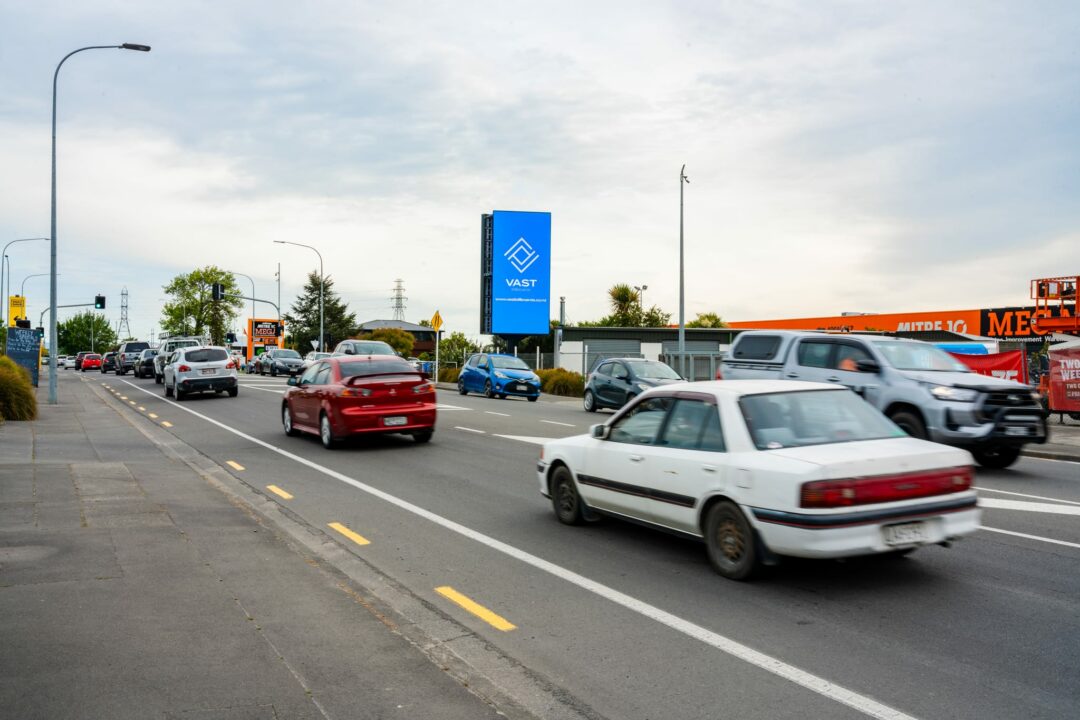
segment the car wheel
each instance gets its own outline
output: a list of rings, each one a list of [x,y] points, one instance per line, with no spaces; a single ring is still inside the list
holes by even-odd
[[[186,393],[178,388],[174,388],[175,401],[179,402],[183,401],[186,396]]]
[[[276,377],[277,375],[277,371],[276,366],[272,365],[270,371],[271,378],[272,377]]]
[[[919,439],[928,439],[928,436],[925,425],[921,418],[915,413],[908,411],[898,411],[891,415],[890,419],[910,436]]]
[[[282,419],[284,431],[287,436],[296,436],[300,434],[293,425],[290,409],[287,402],[282,404]]]
[[[322,412],[320,415],[320,438],[324,447],[328,449],[333,449],[338,445],[338,441],[334,436],[329,419],[326,413]]]
[[[1020,453],[1020,448],[1015,446],[992,445],[973,449],[972,453],[975,459],[981,466],[992,469],[1001,469],[1006,468],[1013,464],[1018,458]]]
[[[235,388],[232,388],[228,389],[228,396],[234,398],[238,396],[238,388],[233,387]]]
[[[578,492],[571,473],[566,466],[561,465],[553,471],[552,484],[552,500],[554,511],[559,522],[569,525],[579,525],[585,522],[582,501]]]
[[[156,374],[155,375],[155,383],[158,384],[162,384],[163,382],[163,376]]]
[[[432,439],[433,435],[433,431],[429,430],[425,431],[413,432],[413,437],[415,441],[420,444],[428,443]]]
[[[757,568],[758,562],[754,535],[745,517],[736,505],[729,501],[721,501],[710,508],[706,517],[705,529],[707,552],[713,568],[724,577],[735,580],[743,580],[749,578]]]
[[[485,382],[484,393],[485,397],[489,398],[489,399],[493,398],[495,394],[492,387],[490,380]]]
[[[466,395],[468,391],[466,388],[463,380],[459,378],[458,383],[458,391],[460,395]]]
[[[173,397],[173,390],[166,382],[164,389],[164,393],[166,397]]]
[[[535,402],[538,400],[538,396],[528,396],[528,401],[531,402]]]
[[[507,394],[503,393],[498,393],[497,395],[498,399],[502,400],[506,400]]]
[[[584,394],[583,401],[584,409],[588,412],[595,412],[597,409],[596,401],[594,393],[590,390],[586,390]]]

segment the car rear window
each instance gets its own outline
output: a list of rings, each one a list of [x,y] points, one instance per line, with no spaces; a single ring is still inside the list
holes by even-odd
[[[733,350],[732,357],[736,359],[757,360],[770,360],[775,358],[780,346],[781,340],[780,336],[761,335],[763,336],[743,336],[739,338]]]
[[[849,390],[828,390],[798,391],[748,395],[741,398],[739,402],[746,425],[758,450],[770,450],[794,447],[900,437],[907,435],[880,412]]]
[[[380,358],[367,361],[357,361],[343,362],[339,364],[342,379],[374,375],[395,374],[403,374],[418,375],[417,371],[405,360],[398,358]]]
[[[184,356],[185,360],[192,362],[208,362],[223,361],[228,359],[228,354],[224,349],[214,348],[208,348],[204,349],[199,349],[186,352]]]
[[[97,354],[86,354],[88,355],[84,356],[84,361],[88,359],[95,360],[100,359],[101,356]]]
[[[137,352],[141,352],[141,351],[149,348],[149,344],[145,342],[130,342],[125,344],[124,352],[130,353]]]

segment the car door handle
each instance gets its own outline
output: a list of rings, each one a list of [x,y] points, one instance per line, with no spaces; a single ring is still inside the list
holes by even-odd
[[[840,378],[837,376],[831,376],[826,379],[830,382],[840,382]]]
[[[717,467],[716,466],[708,465],[703,465],[702,468],[705,472],[711,473],[715,473],[717,471]]]
[[[788,372],[787,374],[786,372],[786,377],[792,378],[796,378],[800,375],[796,372]]]
[[[628,459],[632,462],[640,462],[644,460],[644,456],[640,455],[630,455]]]

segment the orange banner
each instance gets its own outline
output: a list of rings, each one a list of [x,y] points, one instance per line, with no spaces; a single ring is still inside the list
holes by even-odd
[[[937,311],[824,317],[776,320],[733,322],[729,323],[732,328],[815,330],[839,332],[868,331],[902,332],[923,331],[942,331],[978,335],[981,330],[981,310],[960,310],[956,311]]]

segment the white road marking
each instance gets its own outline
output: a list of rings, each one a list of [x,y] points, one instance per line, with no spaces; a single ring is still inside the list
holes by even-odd
[[[492,436],[501,438],[514,440],[534,444],[542,444],[558,438],[554,438],[530,436],[519,436],[511,435],[495,434]]]
[[[821,677],[805,671],[729,638],[551,562],[477,531],[329,468],[265,442],[175,402],[166,400],[171,405],[235,435],[389,503],[405,511],[426,519],[442,527],[603,598],[721,651],[814,692],[879,720],[916,720],[912,716]],[[147,394],[152,393],[132,385]]]
[[[1080,543],[1074,543],[1012,531],[984,526],[981,526],[981,530],[1010,535],[1069,547],[1080,549]]]
[[[459,426],[455,426],[454,430],[455,429],[480,434],[486,434],[486,431],[465,427]]]
[[[569,427],[576,427],[576,425],[562,422],[546,420],[540,420],[541,423],[545,423],[555,425]]]
[[[285,390],[283,389],[275,389],[253,385],[248,385],[246,384],[241,386],[247,389],[252,389],[269,392],[280,394],[284,394]]]
[[[1043,500],[1049,500],[1053,502],[1062,503],[1073,505],[1080,505],[1080,502],[1049,497],[1015,492],[994,489],[982,487],[975,487],[974,489],[980,492],[990,492],[1017,496]]]
[[[502,413],[493,411],[484,411],[486,415],[487,414],[505,417],[510,417],[510,415],[506,413]]]
[[[1080,506],[1051,504],[992,498],[979,498],[978,502],[979,506],[984,508],[1012,510],[1034,512],[1067,515],[1080,516]]]
[[[438,403],[436,406],[437,409],[448,410],[471,410],[473,409],[461,406],[457,406],[448,404]]]

